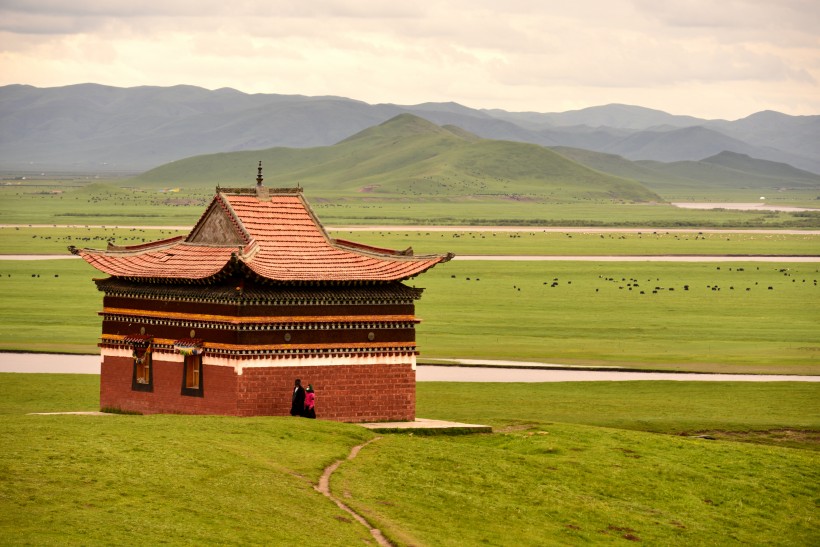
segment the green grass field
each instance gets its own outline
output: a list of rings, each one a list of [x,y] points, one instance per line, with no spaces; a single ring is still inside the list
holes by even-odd
[[[101,318],[98,314],[102,309],[102,293],[97,290],[91,278],[105,276],[81,260],[49,260],[45,261],[0,261],[0,346],[1,350],[64,353],[98,353],[96,345],[101,331]]]
[[[537,229],[513,232],[487,231],[430,232],[421,227],[413,231],[348,231],[341,229],[331,232],[334,237],[387,248],[400,249],[413,248],[416,254],[451,252],[460,255],[548,255],[556,256],[641,255],[820,255],[820,234],[775,234],[695,232],[681,233],[665,230],[643,230],[639,233],[606,233],[590,228],[585,233],[544,231]]]
[[[112,241],[118,245],[135,245],[181,235],[187,235],[191,229],[185,230],[149,229],[141,228],[120,229],[112,228],[56,228],[6,227],[0,229],[0,254],[68,254],[67,247],[73,245],[79,248],[88,248],[105,249],[108,242]]]
[[[428,289],[417,305],[417,315],[423,319],[417,330],[422,358],[453,358],[504,359],[585,365],[616,365],[651,369],[734,372],[770,372],[816,374],[820,355],[820,308],[816,304],[820,292],[818,264],[729,263],[509,262],[454,261],[432,270],[414,284]]]
[[[449,358],[504,359],[590,365],[616,365],[642,369],[766,373],[817,374],[820,357],[820,309],[817,305],[820,276],[817,264],[746,263],[504,262],[451,261],[408,283],[427,288],[417,307],[417,315],[423,320],[416,332],[422,359]],[[80,260],[0,261],[0,346],[1,350],[95,353],[100,330],[102,295],[90,279],[103,276]]]
[[[192,416],[26,416],[25,412],[98,409],[99,376],[74,375],[3,375],[0,384],[3,403],[0,418],[0,508],[0,536],[3,544],[69,545],[136,544],[296,544],[304,537],[305,528],[320,530],[323,544],[348,545],[364,541],[369,535],[366,529],[341,519],[343,513],[313,490],[311,483],[329,463],[346,455],[351,447],[371,436],[361,428],[318,421],[307,425],[307,420],[250,419]]]
[[[493,196],[372,195],[354,190],[339,194],[306,185],[303,192],[325,225],[393,225],[397,224],[442,225],[615,226],[641,227],[738,228],[820,228],[820,212],[792,213],[779,212],[681,209],[666,203],[622,203],[609,200],[556,202],[545,199],[515,199],[501,195]],[[0,187],[0,218],[3,224],[31,224],[133,226],[193,226],[216,191],[213,184],[167,192],[167,188],[133,187],[134,181],[120,181],[67,184],[61,181],[43,181]],[[742,193],[720,195],[723,201],[749,202],[758,199]],[[781,203],[774,197],[771,204],[791,204],[793,199]],[[251,186],[251,180],[238,185]]]
[[[420,395],[417,414],[426,418],[450,420],[466,423],[478,419],[475,409],[480,408],[480,422],[505,431],[548,426],[554,422],[584,424],[590,426],[684,436],[707,434],[725,440],[738,440],[761,444],[820,450],[820,400],[817,396],[820,385],[813,383],[774,382],[623,381],[619,382],[578,382],[519,384],[424,382],[417,384]],[[522,404],[510,404],[511,397]],[[518,395],[505,398],[509,391]]]
[[[409,283],[430,288],[417,307],[422,319],[417,336],[423,358],[482,358],[700,371],[815,373],[820,357],[817,266],[809,264],[743,263],[742,255],[818,255],[820,237],[811,234],[685,233],[643,227],[640,233],[572,233],[532,230],[519,232],[428,232],[421,226],[414,233],[333,231],[334,236],[392,248],[413,247],[417,253],[586,255],[719,254],[739,255],[736,263],[709,264],[556,262],[530,263],[450,262]],[[77,223],[77,228],[0,227],[0,253],[67,253],[66,246],[104,248],[108,240],[127,245],[169,237],[185,231],[137,228],[90,228],[85,225],[193,225],[210,197],[210,191],[183,188],[178,192],[131,188],[122,180],[116,184],[82,181],[37,181],[0,188],[0,216],[6,223]],[[327,224],[401,222],[582,224],[763,226],[814,225],[813,215],[675,210],[666,205],[571,203],[556,204],[475,199],[465,201],[377,200],[360,196],[356,199],[318,200],[314,207]],[[94,353],[99,332],[101,298],[90,279],[103,275],[84,264],[70,261],[0,262],[0,350]]]
[[[708,210],[683,209],[666,204],[564,203],[558,204],[509,200],[482,200],[472,199],[441,201],[428,201],[421,199],[410,201],[371,201],[353,198],[347,200],[323,202],[306,193],[321,221],[329,225],[390,225],[394,224],[429,225],[497,225],[613,227],[700,228],[794,228],[812,229],[820,227],[820,212],[792,213],[754,211]]]
[[[89,182],[38,181],[23,184],[0,187],[0,218],[4,224],[106,225],[126,225],[130,226],[155,225],[193,225],[199,217],[214,194],[214,188],[173,192],[162,192],[157,189],[145,189],[129,187],[127,181]]]
[[[456,436],[383,435],[341,466],[331,479],[331,490],[399,545],[553,545],[634,541],[660,545],[815,544],[820,540],[816,524],[820,384],[788,383],[608,382],[604,383],[512,384],[419,383],[417,399],[418,415],[494,425],[495,434]],[[6,545],[171,544],[299,544],[306,539],[321,545],[373,544],[366,529],[314,490],[323,469],[375,435],[355,425],[288,418],[243,418],[174,415],[130,416],[26,415],[30,412],[93,410],[98,406],[99,377],[91,375],[0,374],[0,536]],[[703,431],[724,432],[726,441],[681,436]],[[777,433],[792,432],[792,441],[775,447]],[[757,431],[736,443],[727,434]],[[757,443],[767,431],[766,445]]]
[[[564,545],[639,542],[655,545],[814,544],[819,538],[814,524],[817,456],[814,452],[655,436],[651,434],[560,424],[482,437],[441,438],[387,437],[340,472],[331,485],[337,491],[349,492],[349,505],[370,516],[377,526],[402,545]]]
[[[595,382],[548,384],[420,383],[417,387],[417,416],[493,425],[494,434],[459,436],[377,435],[356,425],[286,418],[155,415],[28,415],[32,412],[99,410],[98,375],[0,374],[0,543],[7,545],[232,545],[373,544],[369,531],[314,489],[324,469],[363,443],[374,440],[332,475],[331,490],[398,545],[563,545],[640,542],[656,545],[818,545],[820,383]],[[819,264],[751,262],[726,263],[518,262],[452,261],[408,283],[428,289],[417,305],[420,358],[485,358],[691,371],[820,374]],[[271,186],[303,184],[307,198],[325,225],[421,225],[416,233],[333,233],[337,236],[393,248],[413,247],[417,253],[598,255],[603,254],[818,254],[818,235],[670,234],[668,228],[820,228],[820,213],[678,210],[662,200],[756,202],[761,190],[664,185],[659,200],[624,183],[573,168],[551,173],[556,157],[503,143],[466,148],[435,164],[418,156],[443,145],[438,136],[394,154],[389,139],[378,157],[348,145],[351,155],[331,157],[327,149],[304,161],[294,152],[273,151],[294,169],[280,179],[266,171]],[[104,248],[109,239],[128,245],[176,235],[173,230],[146,230],[143,226],[193,226],[214,194],[214,184],[252,186],[257,152],[239,157],[230,177],[251,166],[246,180],[223,180],[214,157],[192,161],[211,178],[178,184],[170,179],[19,181],[0,186],[0,223],[74,225],[78,228],[0,228],[0,254],[66,253],[66,246]],[[91,278],[105,276],[80,260],[0,261],[0,350],[97,353],[102,299]],[[533,225],[533,231],[515,233],[425,233],[423,225]],[[540,233],[537,226],[639,226],[642,234]],[[766,193],[769,204],[817,205],[817,190]],[[601,193],[603,181],[619,194]]]
[[[609,233],[590,228],[583,233],[546,231],[537,228],[512,232],[498,231],[429,231],[421,227],[415,230],[393,231],[387,230],[357,231],[333,228],[329,233],[334,237],[387,248],[400,249],[412,247],[417,254],[452,252],[458,255],[659,255],[667,254],[728,255],[820,255],[820,236],[813,234],[768,233],[762,234],[747,232],[719,233],[705,231],[682,233],[666,230],[642,230],[638,233]],[[0,227],[0,254],[65,254],[69,245],[93,248],[105,248],[108,240],[120,245],[134,245],[180,235],[187,235],[190,230],[151,229],[145,228],[34,228],[33,227]]]

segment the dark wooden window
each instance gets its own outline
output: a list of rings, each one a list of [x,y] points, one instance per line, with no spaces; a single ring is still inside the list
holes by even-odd
[[[150,347],[135,347],[133,353],[134,364],[133,367],[132,390],[153,392],[153,384],[152,355]]]
[[[203,396],[202,355],[186,355],[184,359],[182,391],[182,395],[195,396]]]

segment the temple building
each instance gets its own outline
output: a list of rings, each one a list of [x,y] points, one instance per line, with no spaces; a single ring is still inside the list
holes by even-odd
[[[102,313],[100,408],[153,413],[216,414],[247,416],[289,414],[295,378],[315,387],[318,418],[351,422],[415,420],[416,302],[423,291],[401,283],[453,257],[449,255],[414,256],[412,250],[394,251],[331,238],[308,205],[300,188],[270,189],[262,184],[261,161],[256,188],[217,188],[216,195],[188,235],[134,246],[109,245],[106,250],[69,248],[109,277],[94,281],[104,294]]]

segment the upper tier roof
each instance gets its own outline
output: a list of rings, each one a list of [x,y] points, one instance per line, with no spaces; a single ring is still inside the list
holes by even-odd
[[[452,254],[440,255],[414,256],[411,249],[401,252],[352,243],[330,237],[313,213],[299,189],[269,189],[260,186],[246,189],[218,189],[215,197],[187,237],[178,237],[140,245],[122,247],[111,245],[105,250],[69,248],[99,270],[115,277],[149,280],[187,280],[193,282],[207,282],[224,277],[237,269],[244,270],[246,275],[256,275],[260,279],[278,282],[387,282],[408,279],[452,258]]]

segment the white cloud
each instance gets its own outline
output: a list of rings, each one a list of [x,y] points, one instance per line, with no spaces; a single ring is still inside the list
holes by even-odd
[[[544,110],[544,104],[572,104],[576,107],[613,102],[643,104],[676,113],[718,117],[739,117],[769,107],[792,113],[820,113],[820,37],[820,10],[806,0],[747,0],[667,2],[652,0],[578,0],[567,5],[537,0],[464,0],[416,2],[384,2],[380,0],[268,0],[135,2],[119,0],[4,0],[0,6],[0,84],[17,83],[50,86],[90,81],[124,86],[190,84],[212,88],[231,87],[250,92],[344,95],[370,102],[410,103],[453,100],[477,107]],[[743,101],[735,97],[738,87],[746,91]]]

